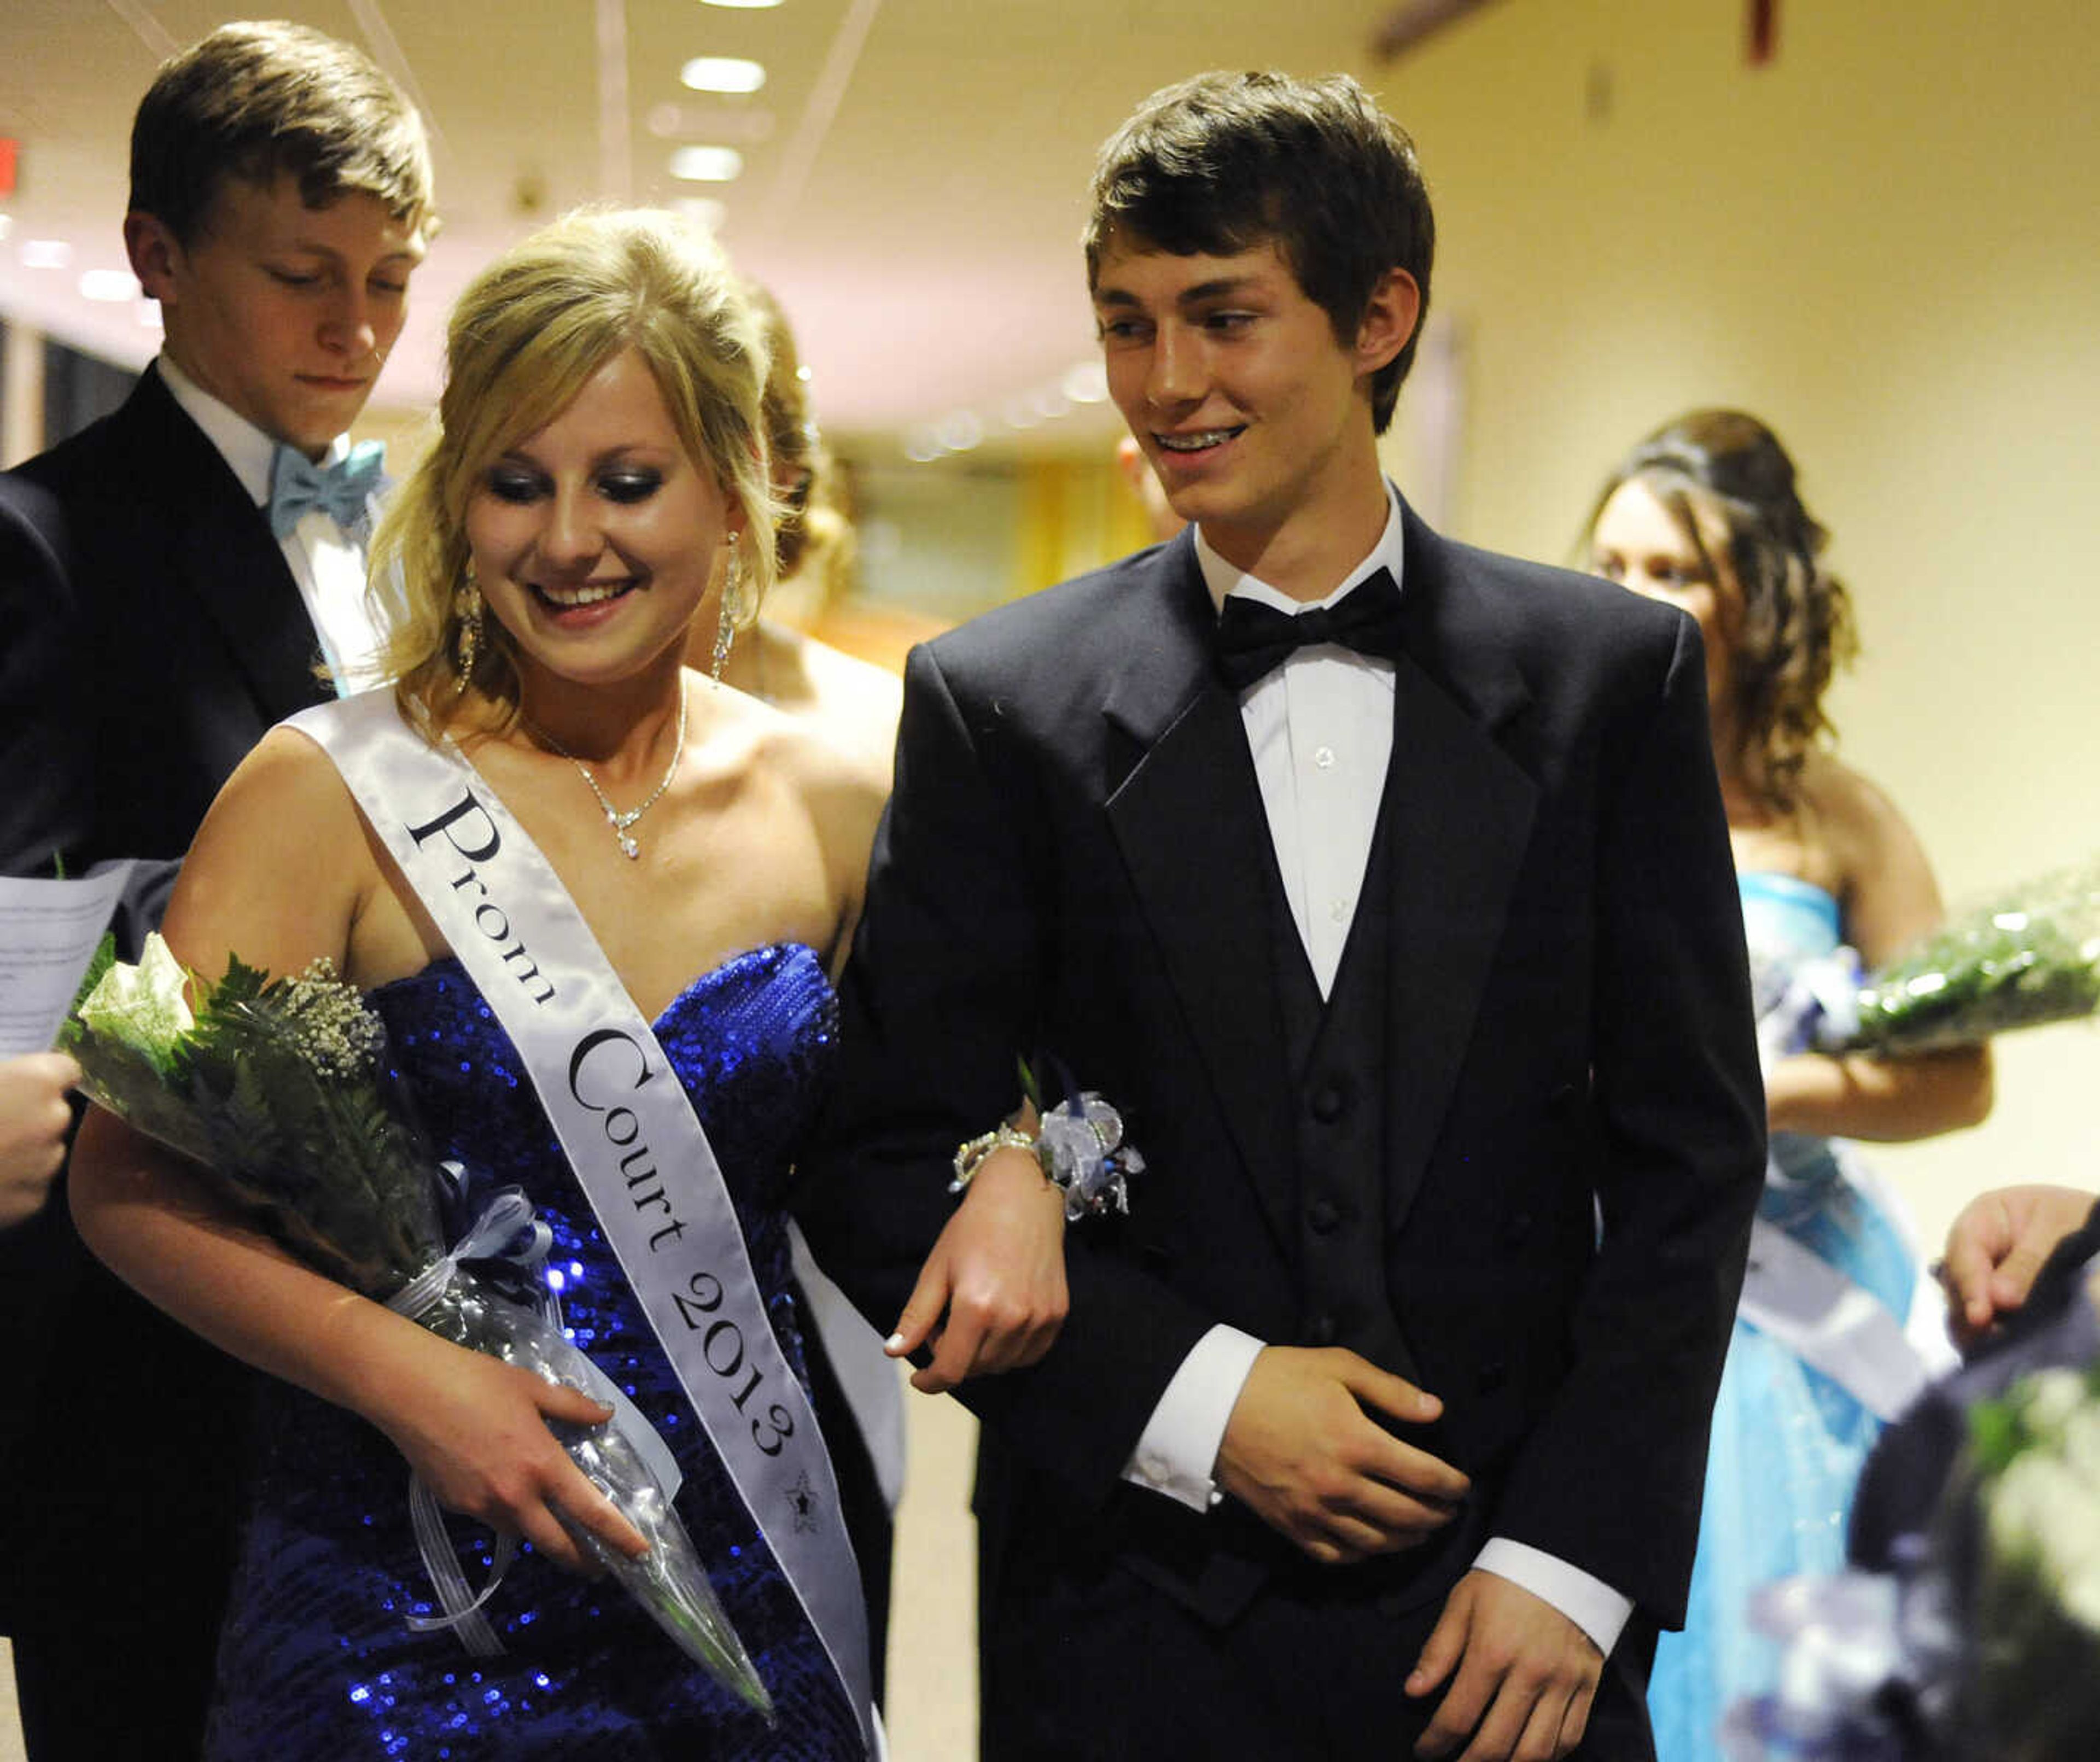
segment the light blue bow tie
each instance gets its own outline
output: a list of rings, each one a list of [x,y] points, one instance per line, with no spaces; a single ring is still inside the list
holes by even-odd
[[[279,445],[272,457],[268,512],[272,534],[280,541],[293,531],[303,515],[315,510],[326,514],[347,533],[360,530],[367,522],[369,498],[384,485],[384,448],[382,442],[367,441],[353,447],[341,461],[318,466],[294,448]]]

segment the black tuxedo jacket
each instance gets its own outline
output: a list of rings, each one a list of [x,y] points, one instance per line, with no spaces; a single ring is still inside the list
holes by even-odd
[[[268,524],[217,450],[149,369],[118,411],[19,468],[18,477],[39,495],[27,505],[28,522],[43,545],[64,560],[72,592],[38,620],[40,644],[71,656],[72,681],[59,733],[45,720],[33,733],[55,773],[41,789],[48,806],[37,825],[18,828],[10,813],[0,853],[16,868],[51,853],[33,848],[57,831],[71,873],[111,856],[179,862],[226,777],[276,722],[330,695],[315,673],[319,645],[297,584]],[[11,771],[18,728],[10,713],[7,755]]]
[[[0,481],[0,598],[9,620],[0,682],[0,766],[28,785],[0,803],[0,859],[11,872],[50,874],[55,851],[74,875],[102,858],[139,858],[118,929],[128,954],[158,921],[177,867],[221,784],[274,722],[327,696],[310,615],[269,525],[213,444],[149,370],[120,409]],[[249,1372],[134,1296],[87,1256],[65,1222],[63,1196],[0,1247],[11,1296],[51,1319],[48,1362],[16,1385],[33,1417],[16,1461],[0,1464],[19,1524],[0,1534],[0,1626],[11,1625],[33,1753],[104,1759],[196,1754],[230,1563]]]
[[[1392,853],[1385,1118],[1386,1281],[1407,1374],[1447,1403],[1430,1446],[1474,1477],[1476,1526],[1550,1552],[1612,1584],[1664,1625],[1680,1621],[1698,1514],[1708,1424],[1762,1174],[1762,1110],[1737,896],[1707,734],[1701,645],[1688,619],[1604,583],[1448,543],[1408,515],[1402,589],[1410,636],[1397,665],[1394,761],[1383,809]],[[1211,659],[1215,614],[1186,537],[983,617],[913,654],[895,776],[843,1003],[843,1079],[802,1199],[813,1244],[872,1317],[889,1326],[953,1202],[945,1192],[953,1148],[1015,1105],[1017,1053],[1049,1051],[1123,1109],[1149,1166],[1132,1185],[1130,1217],[1067,1233],[1071,1316],[1043,1363],[964,1391],[987,1424],[979,1504],[992,1577],[1003,1551],[1113,1545],[1140,1574],[1203,1605],[1223,1552],[1286,1564],[1289,1551],[1232,1507],[1203,1519],[1118,1478],[1165,1384],[1207,1327],[1223,1320],[1275,1344],[1319,1343],[1295,1274],[1290,1077],[1282,1058],[1266,869],[1269,834],[1236,700]]]

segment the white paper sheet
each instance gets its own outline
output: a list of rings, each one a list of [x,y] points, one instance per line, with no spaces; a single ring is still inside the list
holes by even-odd
[[[131,870],[129,861],[102,865],[85,879],[61,881],[0,877],[0,1056],[13,1056],[51,1047]]]

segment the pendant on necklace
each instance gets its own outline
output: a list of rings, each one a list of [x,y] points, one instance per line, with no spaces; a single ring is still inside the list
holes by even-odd
[[[638,859],[639,853],[638,843],[633,837],[624,832],[617,832],[616,836],[619,847],[624,855],[630,859]]]

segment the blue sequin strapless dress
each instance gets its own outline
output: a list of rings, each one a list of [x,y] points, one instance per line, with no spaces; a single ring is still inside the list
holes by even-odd
[[[630,1395],[676,1453],[685,1477],[677,1506],[775,1701],[779,1724],[771,1729],[695,1668],[614,1584],[574,1577],[524,1551],[487,1608],[506,1654],[474,1660],[449,1633],[411,1632],[405,1618],[430,1610],[430,1593],[409,1527],[405,1463],[386,1437],[350,1412],[273,1383],[255,1439],[256,1483],[220,1649],[217,1699],[205,1753],[214,1762],[329,1762],[355,1758],[468,1759],[832,1759],[861,1755],[854,1720],[816,1639],[765,1543],[711,1450],[590,1214],[508,1037],[457,964],[448,959],[372,994],[433,1142],[493,1186],[521,1186],[553,1230],[567,1322],[578,1342]],[[836,1005],[816,955],[801,945],[779,945],[737,956],[694,982],[654,1025],[709,1135],[742,1221],[751,1260],[790,1362],[802,1372],[783,1201],[791,1155],[821,1095],[836,1040]]]
[[[1736,1320],[1715,1405],[1699,1539],[1684,1631],[1660,1636],[1648,1694],[1660,1762],[1710,1762],[1720,1754],[1718,1732],[1725,1711],[1738,1698],[1773,1688],[1779,1654],[1773,1642],[1749,1626],[1749,1599],[1758,1587],[1792,1574],[1842,1570],[1852,1490],[1881,1423],[1844,1388],[1749,1321]],[[1900,1322],[1908,1314],[1917,1265],[1903,1231],[1831,1140],[1777,1133],[1759,1214],[1868,1292]],[[1824,890],[1790,877],[1749,872],[1740,877],[1755,996],[1761,1014],[1783,1007],[1795,967],[1831,954],[1841,940],[1838,903]]]

